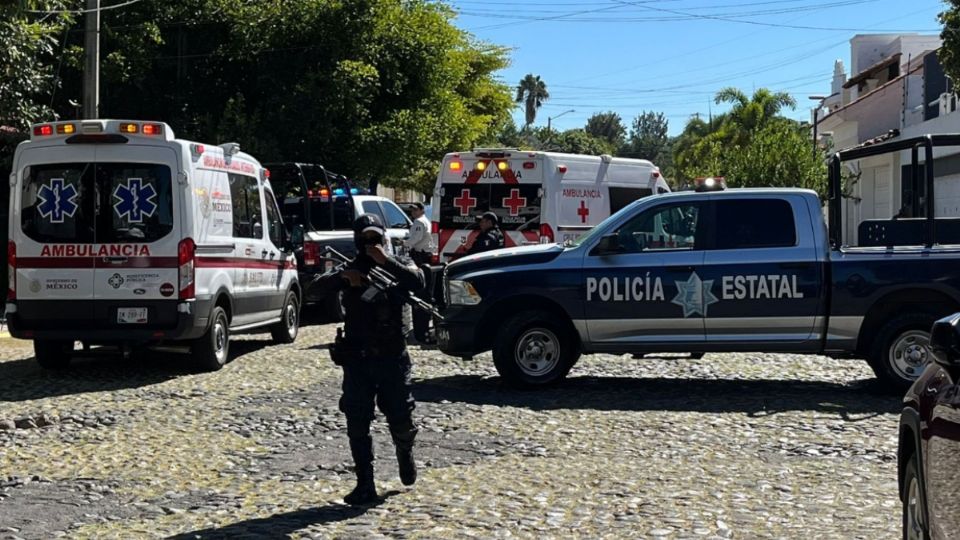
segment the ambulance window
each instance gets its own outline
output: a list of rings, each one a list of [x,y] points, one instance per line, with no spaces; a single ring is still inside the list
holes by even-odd
[[[95,217],[94,165],[85,163],[28,166],[23,171],[21,193],[21,228],[28,237],[39,242],[94,242]]]
[[[362,207],[363,213],[368,214],[366,213],[373,214],[379,217],[382,223],[387,223],[387,222],[377,201],[373,200],[362,201]]]
[[[678,205],[662,206],[644,212],[623,226],[618,232],[618,239],[626,254],[648,251],[673,250],[689,250],[698,249],[697,240],[697,228],[699,220],[699,205]]]
[[[278,247],[282,246],[283,236],[283,224],[273,194],[268,190],[264,191],[265,197],[268,232],[269,239]]]
[[[237,238],[260,238],[254,233],[257,224],[262,224],[260,192],[257,179],[249,176],[230,174],[229,179],[233,209],[233,235]]]
[[[796,232],[793,211],[788,201],[777,199],[744,199],[742,200],[720,200],[716,202],[715,249],[737,249],[791,247],[796,245]]]
[[[173,197],[170,167],[164,165],[135,163],[99,163],[96,168],[96,184],[99,195],[99,209],[97,215],[97,242],[121,243],[152,242],[169,235],[173,228]]]
[[[610,209],[611,214],[615,213],[635,201],[653,194],[651,190],[646,188],[609,187]]]

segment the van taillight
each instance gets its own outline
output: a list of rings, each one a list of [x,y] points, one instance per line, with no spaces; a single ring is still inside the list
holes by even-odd
[[[183,300],[189,300],[195,298],[195,258],[196,246],[194,242],[191,238],[186,238],[181,240],[178,246],[179,299]]]
[[[303,257],[305,266],[314,266],[318,264],[320,259],[319,246],[316,242],[304,242],[303,247]]]
[[[547,224],[541,224],[540,229],[540,244],[550,244],[555,242],[555,238],[554,233],[551,227]]]
[[[12,301],[16,300],[16,244],[11,241],[8,244],[7,257],[8,267],[7,271],[8,275],[8,287],[7,300]]]

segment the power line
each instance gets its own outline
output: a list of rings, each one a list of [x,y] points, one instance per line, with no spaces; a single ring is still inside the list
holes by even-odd
[[[128,0],[128,1],[118,4],[107,6],[103,6],[99,8],[95,9],[67,10],[54,10],[50,11],[44,10],[25,10],[26,13],[47,15],[68,14],[83,14],[97,12],[101,12],[116,9],[138,3],[144,0]]]

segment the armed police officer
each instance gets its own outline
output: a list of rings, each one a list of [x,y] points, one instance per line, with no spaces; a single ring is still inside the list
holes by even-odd
[[[358,484],[343,500],[350,505],[368,504],[378,500],[374,479],[373,444],[369,429],[374,416],[375,401],[387,420],[396,450],[401,480],[404,485],[412,485],[418,476],[413,454],[414,441],[417,431],[411,416],[415,405],[410,388],[411,362],[406,350],[402,308],[411,291],[420,291],[424,286],[424,275],[418,267],[400,261],[385,250],[385,227],[377,216],[365,213],[354,222],[354,238],[358,255],[341,271],[321,278],[317,284],[331,292],[342,291],[345,314],[344,332],[331,348],[331,357],[344,368],[340,408],[346,415],[348,436]],[[395,277],[395,285],[385,290],[373,286],[369,274],[376,267]]]
[[[479,226],[480,232],[466,247],[466,254],[469,255],[480,253],[504,247],[504,238],[502,233],[499,228],[499,220],[496,214],[488,211],[483,214],[479,221]]]

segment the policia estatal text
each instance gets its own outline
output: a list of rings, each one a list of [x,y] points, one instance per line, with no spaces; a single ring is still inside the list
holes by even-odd
[[[344,331],[331,348],[331,358],[343,367],[343,380],[340,407],[347,417],[347,430],[352,456],[356,467],[357,487],[343,499],[351,505],[369,504],[378,500],[374,479],[372,438],[369,429],[374,416],[374,402],[387,419],[396,449],[401,479],[404,485],[413,485],[417,475],[413,454],[414,441],[417,431],[411,417],[415,404],[410,389],[411,361],[406,350],[402,312],[404,303],[410,291],[420,291],[424,286],[423,272],[412,264],[405,264],[384,250],[385,228],[378,217],[365,213],[354,222],[354,236],[358,256],[339,272],[321,277],[317,284],[332,294],[342,290],[345,313]],[[372,286],[367,274],[376,266],[397,278],[395,287],[385,290]]]

